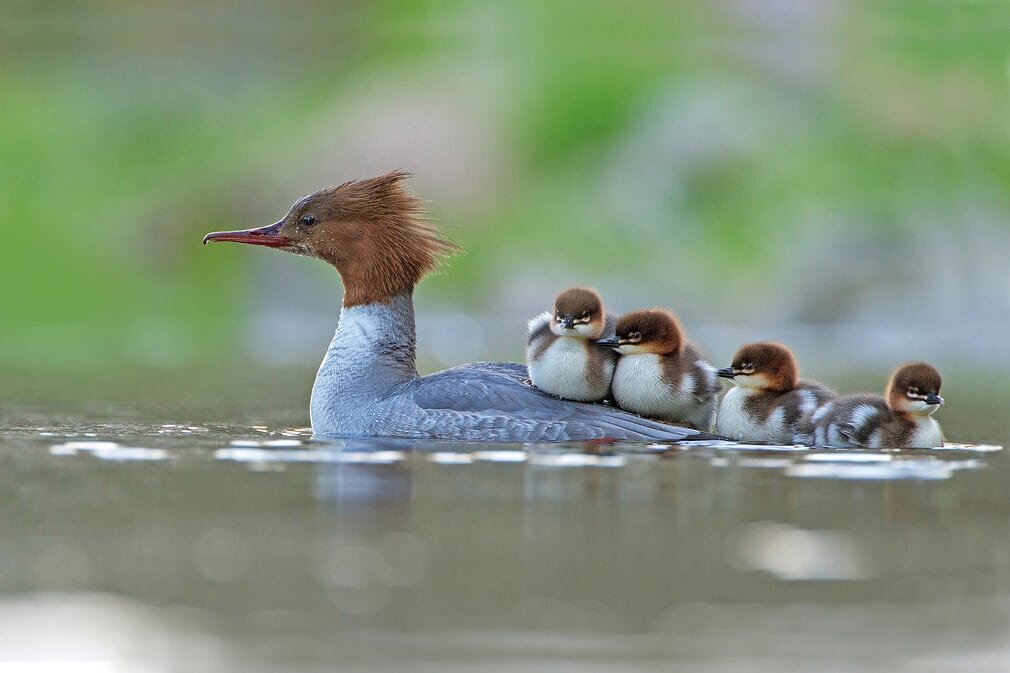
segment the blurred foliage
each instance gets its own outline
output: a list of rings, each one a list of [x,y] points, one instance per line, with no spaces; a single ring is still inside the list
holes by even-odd
[[[1010,8],[999,2],[768,2],[672,3],[407,1],[369,3],[142,3],[15,2],[0,27],[0,157],[0,280],[7,289],[0,315],[0,362],[88,366],[124,360],[152,361],[149,351],[170,350],[184,363],[230,356],[250,306],[245,289],[254,274],[249,254],[204,254],[198,240],[205,231],[263,224],[280,214],[299,192],[320,186],[319,129],[341,127],[342,110],[381,85],[395,90],[439,72],[458,79],[459,96],[486,99],[493,136],[492,183],[475,203],[441,198],[431,205],[468,251],[431,284],[445,300],[476,307],[517,264],[549,265],[561,250],[573,265],[615,274],[615,249],[637,283],[667,283],[672,255],[690,245],[691,258],[677,260],[684,274],[728,296],[757,271],[772,273],[784,245],[816,230],[902,240],[916,225],[914,203],[924,212],[971,198],[1007,214],[1010,179],[1007,90]],[[673,140],[658,137],[680,118]],[[359,176],[328,173],[329,183]]]

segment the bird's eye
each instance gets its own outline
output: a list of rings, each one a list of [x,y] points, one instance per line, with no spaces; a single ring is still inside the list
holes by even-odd
[[[316,218],[311,215],[303,215],[300,221],[303,226],[312,226],[316,222]]]
[[[641,339],[641,333],[639,332],[630,332],[628,335],[628,339],[631,341],[640,341]]]
[[[740,367],[744,371],[754,371],[755,367],[754,367],[753,363],[745,363]]]
[[[916,396],[920,394],[920,392],[918,388],[913,386],[908,388],[907,392],[909,396]]]
[[[590,317],[590,313],[589,311],[585,311],[581,313],[581,318],[586,319],[587,319]]]

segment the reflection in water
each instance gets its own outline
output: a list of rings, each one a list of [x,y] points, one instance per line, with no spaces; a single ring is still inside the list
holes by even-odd
[[[777,522],[756,522],[745,526],[740,532],[735,546],[739,561],[743,567],[767,572],[783,580],[864,580],[874,576],[870,565],[858,543],[849,534],[839,531],[817,531],[803,529]]]
[[[233,582],[242,578],[251,565],[250,550],[242,535],[236,530],[226,527],[212,527],[201,532],[193,544],[193,560],[196,570],[204,577],[212,582],[220,583]]]
[[[388,464],[400,462],[405,459],[405,454],[401,451],[378,450],[372,451],[352,451],[323,449],[319,448],[289,449],[252,448],[242,447],[221,449],[214,452],[213,457],[218,460],[228,460],[243,463],[262,463],[266,462],[285,463],[333,463],[366,464]]]
[[[50,446],[50,453],[55,456],[67,456],[87,453],[94,457],[102,460],[123,461],[154,461],[167,460],[170,456],[164,449],[123,446],[111,441],[72,441]]]
[[[185,425],[33,425],[4,435],[6,469],[0,525],[0,656],[39,656],[43,649],[84,657],[65,643],[79,635],[100,656],[131,663],[129,670],[187,670],[155,645],[152,666],[124,638],[158,637],[166,648],[192,652],[218,670],[277,670],[295,659],[307,670],[539,670],[546,659],[566,663],[574,670],[624,670],[630,656],[646,670],[713,671],[875,670],[905,669],[926,661],[947,670],[963,663],[966,644],[1006,665],[1001,642],[1010,618],[1010,496],[1004,487],[1010,464],[994,447],[951,446],[942,451],[827,451],[718,442],[677,447],[622,444],[603,446],[495,445],[377,441],[311,442],[305,430]],[[869,654],[856,665],[831,629],[858,639]],[[828,654],[827,664],[797,651],[797,637]],[[929,614],[937,605],[964,620],[941,627]],[[13,619],[23,625],[6,636]]]
[[[317,472],[316,487],[316,497],[323,501],[340,504],[362,504],[386,502],[405,501],[410,499],[413,474],[410,470],[394,467],[386,468],[348,461],[337,461],[332,464],[321,466]]]
[[[912,458],[905,460],[845,462],[805,462],[787,466],[784,471],[788,476],[805,478],[838,479],[893,480],[901,479],[924,480],[940,480],[949,479],[956,471],[980,469],[985,463],[979,459],[961,460],[941,460],[930,458]]]
[[[217,633],[216,621],[211,613],[193,608],[148,606],[136,601],[105,593],[89,592],[85,593],[32,593],[0,599],[0,657],[5,663],[0,666],[5,671],[40,671],[77,670],[116,673],[157,673],[183,670],[197,661],[203,671],[226,662],[227,647]],[[48,667],[20,667],[14,662],[39,660],[54,662]]]

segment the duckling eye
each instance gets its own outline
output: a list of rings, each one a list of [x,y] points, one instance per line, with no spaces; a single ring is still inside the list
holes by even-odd
[[[305,215],[301,217],[300,223],[305,227],[312,226],[316,222],[316,218],[312,215]]]
[[[920,391],[917,387],[913,386],[912,386],[908,388],[907,393],[910,396],[916,396],[920,395]]]
[[[588,311],[583,311],[580,317],[584,319],[588,319],[590,316],[590,312]]]
[[[756,369],[755,368],[753,363],[745,363],[741,365],[741,370],[745,372],[752,372]]]
[[[641,333],[639,332],[629,332],[627,337],[629,341],[640,341],[641,339]]]

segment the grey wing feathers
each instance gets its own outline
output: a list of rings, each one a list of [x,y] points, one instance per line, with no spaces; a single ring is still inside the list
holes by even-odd
[[[523,382],[527,375],[525,366],[511,363],[474,363],[439,372],[413,381],[411,396],[422,418],[421,423],[425,435],[449,438],[506,441],[555,441],[611,438],[620,439],[673,441],[700,436],[692,430],[647,419],[603,405],[565,401],[545,394]]]

